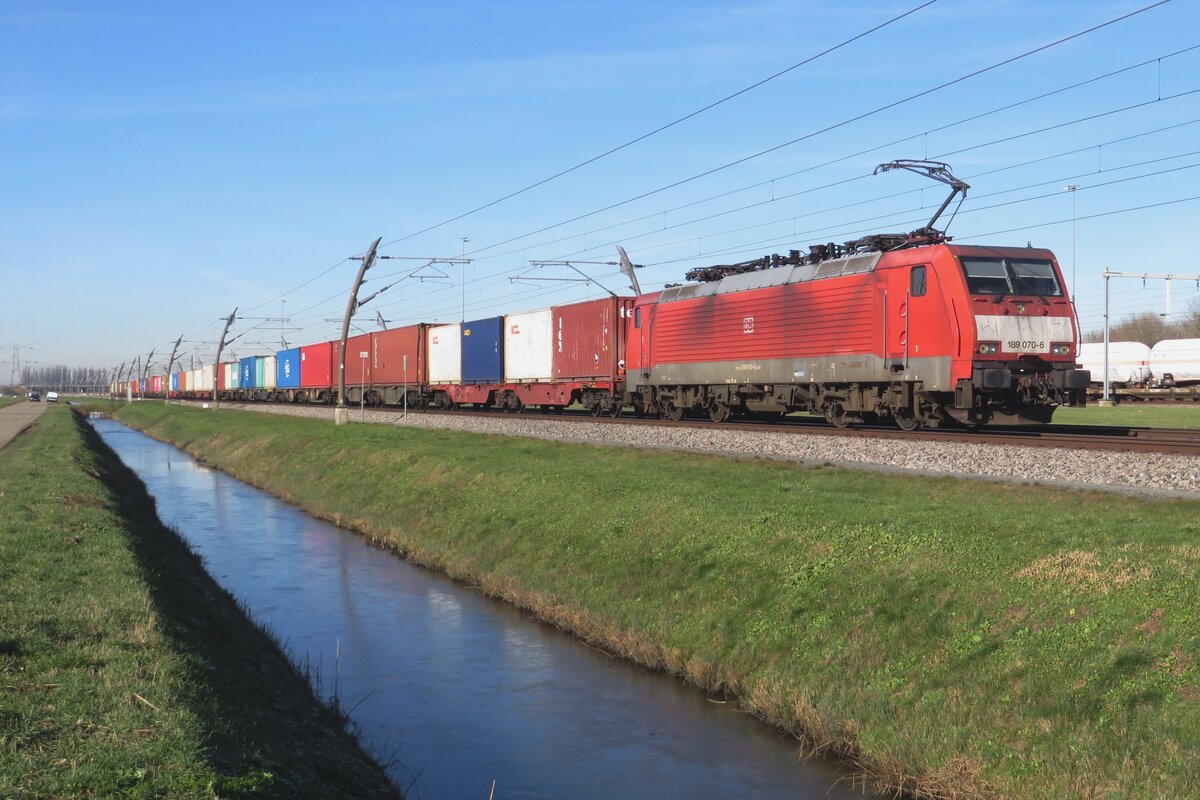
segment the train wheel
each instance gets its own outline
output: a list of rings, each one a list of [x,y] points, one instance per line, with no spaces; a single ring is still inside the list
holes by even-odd
[[[828,422],[838,428],[845,428],[849,427],[850,421],[842,406],[837,403],[833,403],[825,407],[825,416]]]
[[[684,415],[684,409],[672,402],[668,401],[662,405],[662,417],[667,420],[672,421],[680,421]]]
[[[607,415],[611,418],[615,419],[620,417],[623,407],[618,401],[614,401],[612,405],[608,410]]]
[[[914,431],[921,427],[921,422],[910,409],[897,409],[894,414],[894,417],[897,427],[904,431],[909,432]]]
[[[711,420],[715,423],[723,423],[729,421],[733,414],[732,409],[724,403],[714,402],[709,409],[709,415]]]

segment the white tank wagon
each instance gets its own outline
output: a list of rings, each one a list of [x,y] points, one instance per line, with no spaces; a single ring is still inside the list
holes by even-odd
[[[1159,342],[1150,350],[1150,365],[1156,384],[1162,386],[1184,386],[1200,384],[1200,338],[1174,339]]]
[[[1143,385],[1150,381],[1152,374],[1151,359],[1151,348],[1140,342],[1109,342],[1108,347],[1108,380],[1111,386],[1132,386]],[[1105,374],[1105,344],[1101,343],[1086,343],[1081,345],[1078,360],[1083,370],[1090,370],[1092,384],[1103,384]]]

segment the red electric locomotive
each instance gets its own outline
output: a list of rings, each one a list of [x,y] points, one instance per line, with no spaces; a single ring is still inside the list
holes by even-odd
[[[966,424],[1047,422],[1057,405],[1083,405],[1090,375],[1076,366],[1078,333],[1059,267],[1049,250],[953,245],[932,225],[956,194],[968,188],[939,163],[895,162],[880,167],[919,170],[955,188],[927,227],[906,235],[879,235],[837,246],[831,244],[750,262],[693,270],[687,278],[699,281],[638,297],[628,328],[626,400],[639,411],[677,419],[689,411],[705,411],[718,422],[740,412],[786,413],[805,409],[821,413],[836,426],[890,417],[904,430],[955,422]]]

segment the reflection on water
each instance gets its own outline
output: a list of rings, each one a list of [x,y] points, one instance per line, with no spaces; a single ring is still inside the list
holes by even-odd
[[[204,559],[210,573],[283,642],[297,663],[319,668],[324,695],[337,691],[373,753],[397,761],[390,773],[412,798],[486,798],[495,779],[495,798],[838,798],[862,795],[832,783],[835,777],[820,765],[797,765],[794,744],[729,707],[711,702],[672,679],[614,660],[507,606],[401,560],[226,475],[199,465],[184,453],[108,420],[97,420],[94,427],[149,487],[164,521],[178,530]]]

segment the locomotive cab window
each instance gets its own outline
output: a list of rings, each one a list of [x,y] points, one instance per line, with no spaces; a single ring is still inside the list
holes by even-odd
[[[927,270],[926,266],[918,266],[912,268],[910,274],[910,295],[913,297],[920,297],[925,295],[927,291]]]
[[[1062,290],[1050,261],[1017,259],[962,257],[961,261],[970,294],[987,295],[1003,295],[1012,294],[1051,297],[1062,296]]]
[[[1062,292],[1054,273],[1051,263],[1047,261],[1010,260],[1010,264],[1016,281],[1016,294],[1030,294],[1040,296],[1061,296]]]
[[[641,325],[641,307],[636,307],[634,310],[634,327],[640,329]]]
[[[1012,288],[1009,282],[1007,270],[1003,259],[979,258],[967,258],[963,257],[962,262],[970,294],[1002,294],[1011,293]]]

